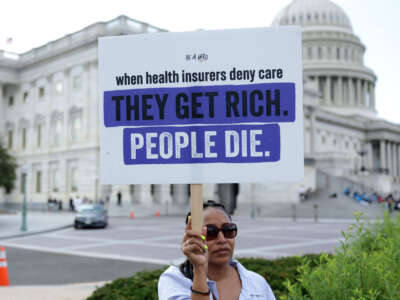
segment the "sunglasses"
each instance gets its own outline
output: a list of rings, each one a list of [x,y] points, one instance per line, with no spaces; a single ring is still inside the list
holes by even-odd
[[[207,238],[206,238],[208,241],[213,240],[217,238],[220,231],[223,233],[224,237],[228,239],[232,239],[236,237],[237,233],[237,228],[236,224],[232,223],[225,223],[223,224],[222,224],[221,228],[219,228],[215,225],[212,224],[206,225],[207,229]]]

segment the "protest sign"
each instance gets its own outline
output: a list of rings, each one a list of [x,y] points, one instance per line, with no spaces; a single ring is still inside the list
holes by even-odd
[[[297,27],[204,31],[180,33],[161,33],[99,38],[100,136],[100,176],[102,184],[179,183],[202,183],[292,181],[302,179],[304,170],[301,40],[301,29]]]

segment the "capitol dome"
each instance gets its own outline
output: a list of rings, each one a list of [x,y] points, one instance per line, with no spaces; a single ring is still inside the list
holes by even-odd
[[[275,18],[272,25],[276,26],[281,25],[300,25],[304,27],[327,26],[337,27],[337,29],[349,32],[353,32],[352,26],[349,18],[342,8],[329,0],[295,0],[284,8]]]
[[[359,114],[371,116],[376,116],[375,89],[376,76],[373,71],[364,65],[365,48],[360,39],[354,32],[349,18],[342,8],[330,0],[294,0],[275,17],[272,26],[298,25],[302,26],[302,53],[305,82],[312,82],[321,95],[318,105],[341,114]]]

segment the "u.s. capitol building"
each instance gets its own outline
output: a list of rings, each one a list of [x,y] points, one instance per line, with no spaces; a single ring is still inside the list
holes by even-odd
[[[4,145],[17,159],[18,165],[16,187],[11,194],[0,192],[0,202],[19,204],[23,199],[22,165],[27,169],[27,189],[28,201],[34,203],[46,203],[48,198],[62,200],[65,206],[70,198],[76,195],[86,196],[90,199],[113,198],[120,190],[124,202],[128,200],[145,205],[169,203],[180,207],[188,202],[188,185],[141,185],[101,186],[98,181],[99,165],[99,112],[97,39],[101,36],[161,32],[165,30],[126,17],[120,16],[108,22],[100,22],[19,55],[0,51],[0,136]],[[206,184],[203,197],[217,199],[222,195],[237,195],[239,203],[258,201],[278,201],[297,202],[300,185],[313,190],[317,188],[318,174],[343,178],[350,181],[362,184],[382,193],[400,190],[400,126],[377,117],[375,92],[376,76],[372,70],[364,65],[363,59],[366,48],[354,32],[349,18],[341,8],[329,0],[293,0],[273,21],[272,26],[301,25],[303,30],[305,178],[303,182],[289,185],[265,183],[230,185]]]

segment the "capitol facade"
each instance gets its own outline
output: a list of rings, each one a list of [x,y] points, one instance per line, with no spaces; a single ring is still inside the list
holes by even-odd
[[[71,197],[78,195],[94,199],[116,198],[116,194],[120,191],[124,200],[149,205],[168,203],[178,206],[187,205],[189,185],[137,185],[103,186],[99,184],[99,112],[97,39],[102,36],[162,32],[167,31],[121,15],[108,22],[95,23],[81,30],[21,54],[14,54],[0,50],[0,136],[4,146],[17,158],[18,165],[16,187],[9,195],[0,190],[0,202],[18,205],[23,200],[24,183],[22,179],[22,167],[26,168],[27,174],[26,190],[31,205],[45,204],[49,198],[61,200],[66,204]],[[400,191],[400,126],[377,117],[375,92],[376,76],[372,70],[364,65],[365,46],[354,32],[349,18],[339,6],[328,0],[294,0],[277,15],[271,26],[301,25],[303,31],[305,180],[301,183],[289,184],[264,183],[228,184],[204,184],[204,198],[220,200],[237,196],[239,204],[257,201],[276,201],[297,202],[300,186],[314,190],[320,188],[319,176],[338,178],[360,184],[380,193]]]

